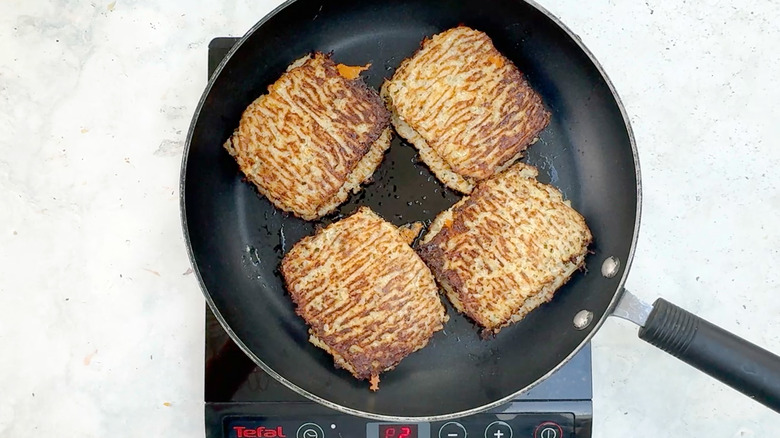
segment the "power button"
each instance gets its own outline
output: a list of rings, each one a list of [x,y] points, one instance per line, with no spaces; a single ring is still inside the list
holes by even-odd
[[[537,426],[534,433],[534,438],[563,438],[563,432],[561,427],[557,423],[551,422],[544,422]]]

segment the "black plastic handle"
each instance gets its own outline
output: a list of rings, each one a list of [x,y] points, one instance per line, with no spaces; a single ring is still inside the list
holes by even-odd
[[[657,299],[644,327],[639,330],[639,337],[776,411],[780,413],[780,357],[728,332],[689,312],[663,299]]]

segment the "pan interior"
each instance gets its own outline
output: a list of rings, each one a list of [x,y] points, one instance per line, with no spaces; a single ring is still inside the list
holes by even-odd
[[[631,134],[609,85],[586,52],[550,18],[534,6],[518,1],[356,1],[320,2],[301,0],[291,3],[251,31],[217,73],[193,120],[183,172],[184,224],[194,262],[208,300],[239,343],[246,347],[256,361],[304,394],[351,413],[378,418],[442,418],[486,408],[526,388],[555,368],[584,342],[605,314],[615,295],[631,253],[637,213],[637,181]],[[540,169],[540,180],[557,186],[585,217],[594,235],[593,253],[587,259],[588,273],[579,273],[546,304],[514,326],[504,329],[495,339],[481,340],[475,326],[448,306],[450,320],[426,348],[408,357],[394,370],[383,375],[380,391],[373,393],[343,370],[334,369],[332,357],[309,343],[306,325],[295,313],[278,271],[280,260],[297,240],[314,232],[315,226],[331,222],[365,204],[394,224],[431,219],[460,197],[442,186],[418,159],[414,148],[396,138],[370,186],[339,209],[339,213],[314,224],[277,211],[242,178],[235,163],[221,145],[237,125],[242,110],[285,70],[288,64],[311,50],[333,52],[335,61],[355,65],[372,64],[363,78],[377,89],[405,57],[410,56],[425,37],[462,23],[488,33],[498,48],[522,70],[552,112],[552,120],[537,144],[530,147],[524,160]],[[620,274],[609,280],[600,275],[601,262],[610,255],[623,261]],[[572,326],[573,315],[584,309],[594,312],[594,324],[580,332]]]

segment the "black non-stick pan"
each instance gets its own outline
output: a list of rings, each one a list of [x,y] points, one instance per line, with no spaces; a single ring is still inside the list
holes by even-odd
[[[218,67],[200,101],[189,132],[182,169],[181,202],[184,231],[193,264],[211,309],[237,344],[268,373],[302,395],[345,413],[386,420],[440,420],[469,414],[501,404],[547,377],[577,352],[613,312],[641,324],[640,336],[777,410],[780,406],[780,359],[660,299],[652,308],[639,302],[623,290],[637,237],[641,196],[637,154],[627,116],[605,73],[580,41],[554,17],[535,4],[514,0],[357,0],[327,1],[299,0],[286,3],[253,27]],[[339,213],[314,224],[279,212],[246,181],[222,145],[238,123],[242,111],[296,59],[313,50],[333,52],[335,61],[355,65],[372,64],[363,78],[376,89],[401,61],[415,51],[423,38],[462,23],[488,33],[497,47],[522,70],[552,113],[552,121],[523,160],[540,168],[540,180],[557,186],[586,219],[595,239],[585,272],[576,274],[548,303],[489,340],[482,340],[475,325],[449,307],[450,320],[424,349],[409,356],[395,370],[383,374],[379,392],[370,392],[367,384],[334,367],[332,356],[309,343],[306,324],[297,316],[278,271],[280,260],[295,242],[321,226],[366,204],[394,224],[431,219],[460,197],[442,186],[417,158],[414,148],[396,138],[374,178],[374,182],[340,208]]]

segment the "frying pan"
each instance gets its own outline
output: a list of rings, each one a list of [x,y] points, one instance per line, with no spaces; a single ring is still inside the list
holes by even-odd
[[[511,0],[344,0],[335,1],[291,0],[264,18],[237,43],[213,75],[199,103],[188,134],[181,175],[181,203],[183,226],[191,261],[211,309],[231,337],[263,370],[295,391],[326,406],[350,414],[390,421],[437,421],[475,413],[502,404],[546,378],[574,355],[612,313],[640,324],[639,336],[776,410],[780,410],[780,358],[660,299],[650,307],[623,290],[636,244],[640,216],[641,190],[637,152],[626,113],[605,73],[584,45],[557,19],[534,3]],[[519,66],[552,113],[551,122],[523,159],[540,169],[540,181],[556,185],[586,219],[595,239],[583,271],[557,292],[553,300],[489,340],[482,340],[473,324],[446,304],[451,319],[424,349],[407,357],[395,370],[383,374],[380,390],[374,393],[344,370],[335,369],[331,356],[309,343],[306,324],[297,316],[277,269],[282,257],[297,240],[365,204],[394,224],[429,220],[460,198],[444,187],[418,159],[413,148],[396,137],[372,183],[342,206],[337,213],[314,224],[278,211],[243,179],[233,159],[221,147],[236,126],[243,110],[297,58],[313,50],[333,52],[336,62],[372,66],[362,77],[377,89],[406,56],[411,56],[423,38],[462,23],[488,33],[499,50]]]

